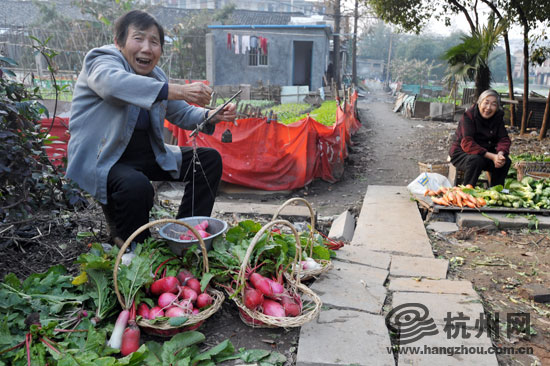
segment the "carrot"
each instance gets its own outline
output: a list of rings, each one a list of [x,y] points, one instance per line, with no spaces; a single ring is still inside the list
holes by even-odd
[[[464,187],[466,188],[473,189],[473,186],[470,184],[468,184]]]
[[[448,201],[446,201],[442,198],[434,197],[432,196],[431,198],[433,202],[439,205],[448,206],[450,206],[449,205]]]
[[[471,202],[476,205],[477,204],[477,200],[470,194],[466,194],[467,200]]]
[[[462,197],[458,194],[454,197],[456,197],[456,205],[462,208],[463,206]]]
[[[482,207],[486,205],[486,202],[484,198],[480,197],[478,197],[477,200],[479,207]]]
[[[449,189],[446,187],[442,186],[441,188],[440,186],[440,189],[442,193],[446,193]]]
[[[465,194],[462,190],[458,189],[456,191],[457,195],[459,195],[462,200],[463,201],[468,199],[466,193]]]
[[[469,207],[472,208],[476,208],[476,204],[475,204],[472,202],[468,200],[464,201],[464,204]]]
[[[424,196],[428,196],[428,195],[432,196],[434,194],[431,194],[433,191],[429,189],[426,189],[425,194],[424,192]]]
[[[454,204],[455,200],[456,200],[455,196],[450,189],[446,194],[450,203],[453,204]]]

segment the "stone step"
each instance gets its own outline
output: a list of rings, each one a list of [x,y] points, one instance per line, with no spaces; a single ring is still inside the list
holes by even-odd
[[[364,246],[370,250],[405,255],[433,258],[432,248],[416,203],[410,199],[410,195],[406,187],[396,186],[380,186],[372,185],[367,188],[366,194],[351,244]]]
[[[387,350],[391,350],[391,343],[385,323],[384,317],[358,311],[329,309],[331,310],[322,310],[318,318],[302,326],[300,332],[299,344],[296,362],[296,366],[346,366],[350,365],[363,366],[395,366],[394,356]]]
[[[433,279],[445,279],[448,268],[448,261],[444,259],[426,258],[421,257],[399,256],[395,255],[391,257],[390,276],[395,277],[421,277]]]
[[[334,267],[329,271],[321,276],[311,285],[311,289],[320,296],[324,306],[359,310],[377,314],[381,313],[385,300],[387,291],[384,285],[388,275],[388,271],[382,269],[356,264],[334,261],[333,263]]]

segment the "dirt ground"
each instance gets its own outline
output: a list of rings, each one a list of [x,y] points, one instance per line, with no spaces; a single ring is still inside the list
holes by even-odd
[[[359,100],[358,105],[362,127],[352,138],[353,143],[342,180],[334,184],[318,180],[301,189],[288,194],[234,196],[220,193],[218,202],[240,201],[279,204],[292,197],[303,197],[311,203],[324,225],[321,230],[327,230],[332,218],[348,209],[358,217],[368,185],[394,185],[405,186],[419,175],[418,163],[446,160],[450,137],[457,125],[453,123],[408,119],[392,111],[393,99],[376,84],[369,84],[369,90]],[[536,357],[498,356],[500,365],[550,365],[550,305],[533,303],[528,297],[535,293],[549,292],[550,235],[547,231],[537,230],[503,231],[467,230],[446,237],[430,232],[436,257],[449,259],[451,263],[449,277],[466,279],[473,282],[488,312],[495,313],[528,312],[531,316],[531,334],[496,340],[495,344],[512,344],[516,346],[533,346]],[[92,203],[87,209],[72,213],[47,214],[26,222],[0,225],[0,278],[10,271],[23,278],[34,272],[41,272],[52,265],[61,263],[75,273],[74,259],[85,250],[89,240],[107,241],[104,219],[98,206]],[[229,337],[236,347],[257,348],[276,350],[288,356],[288,365],[293,365],[300,329],[251,329],[239,320],[236,306],[227,300],[221,309],[199,329],[205,333],[208,343],[213,345]],[[541,153],[550,151],[549,142],[541,143],[532,135],[520,138],[512,131],[512,153],[526,152]],[[82,240],[76,239],[79,232],[96,232],[95,237]],[[228,217],[228,221],[240,218]]]

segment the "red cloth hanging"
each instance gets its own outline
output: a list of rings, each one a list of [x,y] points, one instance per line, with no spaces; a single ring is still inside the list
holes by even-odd
[[[267,55],[267,39],[263,37],[260,37],[260,46],[264,55]]]
[[[232,37],[231,33],[228,33],[227,36],[227,49],[231,50],[232,48]]]

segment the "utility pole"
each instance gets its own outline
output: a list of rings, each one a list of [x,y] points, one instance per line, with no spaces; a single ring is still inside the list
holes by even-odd
[[[358,19],[359,15],[358,12],[358,8],[359,0],[355,0],[354,17],[353,43],[352,66],[352,82],[354,85],[358,85],[357,76],[357,46],[358,24]]]
[[[340,24],[341,20],[340,5],[340,0],[334,0],[334,10],[335,26],[333,40],[333,67],[334,79],[336,84],[337,90],[340,90],[340,68],[341,70],[340,63]]]

